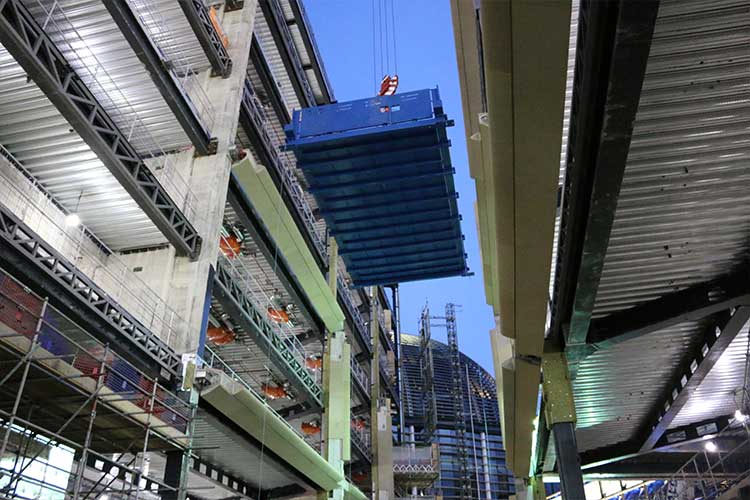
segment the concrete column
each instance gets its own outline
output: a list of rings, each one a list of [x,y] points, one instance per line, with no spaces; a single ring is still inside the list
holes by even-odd
[[[205,298],[210,266],[214,264],[219,250],[219,236],[223,218],[230,172],[232,164],[230,153],[234,147],[240,107],[250,50],[257,0],[246,0],[242,9],[226,13],[221,16],[222,27],[229,40],[228,50],[233,62],[233,70],[229,78],[211,77],[206,71],[206,93],[214,108],[215,117],[211,133],[217,140],[217,152],[211,156],[195,157],[192,150],[177,154],[178,169],[187,181],[194,197],[192,201],[195,212],[193,223],[203,239],[200,255],[196,261],[176,256],[171,248],[148,252],[139,257],[128,257],[143,261],[142,276],[152,289],[158,292],[185,323],[183,330],[168,342],[179,352],[195,352],[199,345]]]
[[[350,460],[350,410],[351,406],[350,393],[350,382],[351,370],[350,365],[351,349],[350,345],[346,343],[344,330],[329,334],[327,341],[323,367],[324,405],[323,423],[324,457],[334,468],[344,474],[344,463]],[[330,497],[339,500],[344,499],[344,489],[335,489]]]
[[[381,397],[380,368],[380,341],[378,321],[378,304],[375,287],[371,287],[369,291],[370,303],[370,311],[369,322],[372,345],[371,376],[371,405],[372,469],[373,494],[375,500],[388,500],[394,497],[391,417],[390,412],[390,399]]]

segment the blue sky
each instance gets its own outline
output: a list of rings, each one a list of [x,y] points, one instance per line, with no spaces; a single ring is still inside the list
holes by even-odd
[[[445,111],[457,124],[448,131],[452,143],[451,154],[456,173],[456,187],[459,192],[459,209],[464,218],[462,224],[469,265],[475,276],[401,284],[402,331],[416,334],[419,315],[427,300],[434,314],[442,315],[445,302],[453,302],[462,306],[457,315],[460,349],[492,373],[492,361],[488,331],[494,324],[491,308],[487,306],[483,290],[479,249],[473,206],[475,199],[474,183],[469,174],[449,0],[386,0],[395,6],[396,50],[400,90],[415,90],[438,86]],[[337,101],[344,101],[374,96],[373,53],[372,0],[305,0],[305,6]],[[445,340],[445,329],[434,329],[433,336],[439,340]],[[392,48],[390,71],[394,70]],[[384,75],[378,74],[377,81]]]

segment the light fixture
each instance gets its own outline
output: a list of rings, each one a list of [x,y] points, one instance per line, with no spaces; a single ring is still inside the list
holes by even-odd
[[[74,211],[65,216],[65,227],[75,227],[79,226],[81,222],[80,218],[78,214],[78,210],[80,206],[81,199],[83,195],[83,191],[81,191],[77,200],[76,206]]]
[[[743,423],[747,421],[749,417],[741,411],[742,410],[737,409],[734,414],[734,419],[740,423]]]
[[[69,213],[65,218],[65,226],[68,227],[76,227],[81,224],[80,217],[75,213]]]
[[[714,441],[707,441],[704,446],[706,450],[707,451],[712,453],[717,451],[718,447]]]

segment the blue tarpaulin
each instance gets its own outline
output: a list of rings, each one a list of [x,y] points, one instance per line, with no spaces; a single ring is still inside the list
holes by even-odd
[[[468,274],[453,177],[446,128],[453,124],[444,113],[437,88],[424,90],[302,109],[294,112],[292,123],[286,127],[287,150],[293,151],[339,249],[355,286],[386,284]]]

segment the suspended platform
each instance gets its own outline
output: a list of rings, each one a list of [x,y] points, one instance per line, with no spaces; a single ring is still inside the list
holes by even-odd
[[[286,127],[287,150],[294,152],[319,206],[355,286],[377,285],[462,275],[468,272],[455,190],[446,129],[454,123],[444,115],[437,88],[295,110],[292,123]]]

